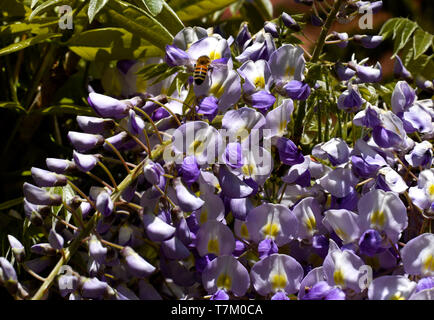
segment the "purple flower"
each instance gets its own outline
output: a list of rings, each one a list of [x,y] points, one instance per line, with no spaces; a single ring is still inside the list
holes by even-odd
[[[361,236],[359,240],[359,244],[360,252],[368,256],[373,256],[384,251],[385,250],[382,246],[383,239],[378,231],[374,229],[367,229]]]
[[[98,162],[98,157],[95,155],[82,154],[74,150],[73,153],[74,162],[78,169],[84,172],[87,172],[92,170]]]
[[[348,34],[346,33],[339,33],[335,31],[332,32],[333,38],[332,36],[330,40],[340,40],[341,42],[337,44],[338,47],[343,48],[347,47],[348,45]]]
[[[247,23],[243,23],[241,26],[239,31],[236,37],[235,41],[239,48],[243,48],[245,43],[249,40],[251,39],[251,35],[248,29]]]
[[[101,134],[105,132],[114,128],[115,124],[113,120],[109,119],[104,119],[97,117],[81,116],[77,116],[76,120],[79,126],[85,133],[96,134]]]
[[[277,148],[279,152],[279,155],[280,159],[284,164],[291,165],[299,164],[304,162],[304,157],[300,149],[298,149],[296,145],[289,139],[283,137],[278,139],[277,144]]]
[[[258,248],[259,258],[262,259],[263,259],[275,253],[278,253],[278,248],[274,241],[271,239],[268,238],[263,240],[258,244]]]
[[[18,262],[22,262],[25,257],[25,249],[24,247],[19,240],[17,240],[14,236],[10,235],[8,235],[8,240],[15,258],[16,258]]]
[[[358,65],[353,62],[350,62],[349,65],[352,69],[356,71],[356,76],[360,79],[361,83],[375,83],[381,81],[382,77],[382,68],[380,63],[378,61],[375,67],[364,66]]]
[[[52,158],[47,158],[46,160],[46,164],[49,170],[55,172],[59,174],[67,173],[67,172],[72,170],[76,167],[75,166],[74,162],[68,160]]]
[[[337,75],[339,79],[339,80],[344,81],[350,80],[356,73],[356,71],[350,68],[345,66],[341,63],[337,63],[335,69]]]
[[[349,112],[355,112],[359,110],[362,105],[366,102],[366,100],[362,98],[357,87],[358,86],[348,85],[348,90],[344,91],[342,95],[339,97],[338,102],[337,104],[339,109],[348,111]]]
[[[174,45],[166,45],[165,56],[164,61],[171,67],[182,65],[186,64],[190,59],[188,54],[185,51],[178,48]]]
[[[139,278],[145,278],[151,275],[151,274],[157,269],[144,259],[135,251],[131,247],[125,246],[121,251],[121,253],[124,258],[129,271],[135,276]]]
[[[254,38],[248,40],[244,43],[243,52],[235,58],[237,60],[242,63],[243,63],[249,60],[256,61],[261,59],[268,60],[270,56],[276,49],[272,36],[268,33],[260,33]]]
[[[35,186],[26,182],[23,187],[24,196],[30,203],[38,205],[45,205],[54,206],[62,204],[62,198],[60,195],[52,193],[53,192]]]
[[[197,249],[200,255],[203,256],[207,254],[215,254],[216,256],[225,255],[231,255],[235,248],[235,240],[232,232],[227,226],[222,223],[218,221],[213,220],[209,220],[202,225],[197,233],[196,244]]]
[[[195,157],[193,156],[188,156],[186,157],[185,157],[181,166],[179,170],[179,174],[181,175],[183,181],[188,185],[190,185],[195,182],[199,178],[200,172],[199,166]]]
[[[311,90],[308,84],[297,80],[291,80],[283,86],[283,90],[285,91],[287,97],[291,98],[295,100],[305,100],[310,96]]]
[[[230,142],[226,147],[224,155],[224,159],[226,164],[232,168],[235,169],[241,168],[244,165],[242,157],[242,151],[241,144],[237,142]]]
[[[424,233],[410,240],[404,247],[401,251],[401,254],[405,272],[412,275],[434,276],[434,235],[430,233]]]
[[[326,281],[319,281],[311,287],[307,293],[303,296],[302,300],[345,300],[346,297],[345,294],[340,288],[336,287],[332,287],[328,285]]]
[[[98,115],[104,118],[108,118],[121,119],[128,115],[128,111],[130,107],[126,102],[104,95],[97,93],[93,92],[89,94],[88,101],[89,105],[93,108]]]
[[[273,36],[271,37],[278,38],[279,36],[279,32],[276,25],[274,23],[270,22],[265,22],[264,25],[264,31],[271,34]]]
[[[383,37],[382,36],[378,36],[358,35],[354,35],[354,40],[355,42],[360,44],[365,48],[375,48],[379,46],[383,41]]]
[[[407,82],[403,81],[399,81],[396,85],[392,95],[391,101],[392,107],[393,112],[398,115],[400,113],[408,110],[409,107],[412,106],[416,99],[416,94],[414,90],[409,86]]]
[[[206,116],[210,123],[214,119],[218,112],[218,100],[216,97],[212,96],[208,96],[201,100],[198,106],[197,111],[198,114],[202,114]]]
[[[267,238],[274,240],[277,246],[281,246],[291,241],[291,238],[297,236],[297,219],[293,213],[286,207],[279,204],[264,203],[259,206],[251,210],[247,215],[246,224],[251,240],[258,243]]]
[[[275,253],[255,263],[251,270],[250,274],[253,286],[260,295],[265,296],[270,293],[275,293],[280,291],[288,294],[292,294],[298,291],[300,287],[300,284],[304,274],[303,269],[299,262],[289,255],[279,254]]]
[[[250,281],[249,274],[245,267],[231,255],[223,255],[211,261],[206,267],[202,274],[202,284],[209,294],[215,294],[219,290],[232,291],[236,296],[243,297],[250,285]]]
[[[38,186],[43,187],[47,187],[62,186],[66,185],[67,181],[67,180],[66,176],[54,173],[49,171],[34,167],[31,168],[32,178],[34,179]]]
[[[84,133],[72,131],[68,131],[68,138],[73,146],[76,150],[82,153],[84,153],[94,148],[103,144],[104,143],[104,139],[102,136],[98,135]]]
[[[111,215],[114,209],[114,205],[112,200],[108,192],[104,191],[103,191],[98,194],[98,195],[96,199],[96,207],[101,214],[106,217],[107,217]]]
[[[398,275],[392,275],[390,276],[382,276],[374,279],[370,285],[368,289],[368,298],[371,300],[405,300],[409,298],[414,291],[416,287],[416,282],[410,281],[406,276]]]
[[[402,61],[399,56],[396,56],[395,62],[394,64],[394,68],[393,73],[394,71],[394,76],[399,79],[403,79],[409,81],[411,81],[413,78],[411,74],[405,67]]]
[[[288,14],[285,12],[283,12],[281,16],[281,18],[285,26],[296,32],[300,31],[301,29],[301,28],[294,18],[293,18]]]

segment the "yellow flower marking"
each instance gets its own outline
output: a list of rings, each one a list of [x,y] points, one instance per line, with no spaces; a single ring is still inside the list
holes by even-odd
[[[383,227],[386,221],[386,217],[383,211],[377,210],[373,212],[370,219],[371,220],[371,224],[374,225],[381,227]]]
[[[434,256],[432,254],[428,254],[428,256],[424,259],[423,264],[423,271],[426,272],[433,272],[434,270]]]
[[[306,228],[311,232],[312,231],[316,228],[316,220],[314,216],[312,215],[308,215],[308,217],[306,217],[304,221],[305,223]]]
[[[224,273],[223,273],[218,277],[217,282],[217,287],[219,288],[223,288],[227,290],[230,290],[232,287],[232,280],[230,276]]]
[[[273,238],[275,238],[278,233],[279,233],[280,229],[279,225],[275,223],[271,222],[269,222],[262,228],[262,232],[265,236],[269,236]]]
[[[214,253],[215,255],[219,255],[220,251],[219,250],[219,243],[217,238],[211,238],[208,242],[208,253]]]
[[[254,83],[255,87],[258,88],[265,88],[265,80],[263,76],[259,76],[255,78]]]
[[[348,236],[342,229],[338,228],[337,228],[334,230],[335,232],[338,236],[339,237],[343,240],[346,240]]]
[[[293,75],[294,77],[295,72],[295,68],[291,66],[288,66],[285,71],[285,72],[287,75],[292,77]]]
[[[336,269],[333,275],[333,277],[335,284],[341,286],[342,288],[345,284],[345,281],[343,273],[341,269]]]
[[[390,300],[405,300],[405,296],[404,298],[399,290],[398,292],[397,292],[390,297]]]
[[[248,239],[249,239],[249,233],[247,227],[245,223],[243,223],[240,228],[240,233],[243,238]]]
[[[282,273],[280,273],[272,276],[270,283],[271,283],[273,291],[274,291],[285,288],[287,284],[287,279],[286,274]]]
[[[286,128],[287,124],[286,121],[282,121],[281,123],[280,121],[279,128],[279,132],[281,133],[286,132]]]
[[[251,177],[249,176],[253,175],[254,171],[254,165],[250,164],[245,164],[244,166],[243,164],[242,171],[245,176]]]
[[[434,195],[434,184],[431,184],[428,188],[428,193],[430,197],[433,197]]]
[[[205,148],[205,143],[203,141],[199,140],[194,140],[190,145],[189,149],[190,153],[199,154],[203,152]]]
[[[201,211],[200,218],[200,224],[204,224],[208,219],[208,213],[206,209],[204,209]]]
[[[210,51],[209,58],[212,60],[220,59],[221,58],[221,54],[220,52],[212,51],[211,53]]]

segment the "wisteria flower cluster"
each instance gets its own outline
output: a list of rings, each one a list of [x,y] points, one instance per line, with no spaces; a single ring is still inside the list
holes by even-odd
[[[252,36],[246,23],[242,25],[236,38],[227,38],[199,27],[189,27],[179,32],[163,57],[145,61],[118,61],[122,96],[113,97],[89,88],[88,101],[96,116],[77,116],[78,131],[70,131],[67,135],[74,150],[71,159],[46,158],[46,168],[31,168],[34,184],[24,183],[24,208],[28,222],[41,229],[47,242],[31,244],[29,253],[13,234],[8,236],[14,259],[0,258],[0,282],[16,297],[23,299],[41,299],[57,294],[67,299],[268,299],[277,300],[432,299],[434,294],[434,235],[430,232],[434,212],[434,178],[432,140],[434,133],[433,99],[418,99],[422,89],[413,87],[410,74],[397,56],[395,69],[397,78],[388,100],[380,98],[382,71],[380,63],[370,66],[364,61],[329,63],[319,60],[320,48],[310,56],[302,47],[285,41],[286,35],[299,32],[302,27],[285,12],[277,21],[267,23],[262,31]],[[318,16],[313,22],[323,26],[327,36],[329,18],[341,17],[354,6],[381,6],[381,1],[337,1],[326,22]],[[352,40],[366,48],[376,47],[383,39],[379,36],[349,36],[335,32],[326,37],[331,45],[344,46]],[[165,69],[166,75],[144,81],[137,70]],[[322,121],[321,112],[330,107],[339,115],[338,121]],[[309,136],[309,120],[318,112],[317,137]],[[18,281],[16,268],[25,270],[37,279]],[[209,57],[209,64],[199,65],[199,57]]]

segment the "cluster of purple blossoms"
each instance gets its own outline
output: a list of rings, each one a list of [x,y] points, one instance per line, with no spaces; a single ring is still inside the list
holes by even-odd
[[[71,160],[47,158],[47,169],[31,168],[34,184],[24,183],[24,210],[29,223],[44,229],[47,242],[32,244],[30,254],[14,236],[8,236],[14,261],[37,277],[43,273],[45,286],[38,290],[19,282],[13,263],[0,257],[0,282],[12,293],[23,298],[45,298],[47,287],[67,299],[270,299],[275,300],[432,299],[434,292],[434,237],[430,228],[434,213],[434,178],[432,140],[434,133],[433,100],[418,100],[417,90],[404,80],[395,83],[390,104],[368,101],[359,89],[382,79],[381,65],[369,66],[355,60],[336,64],[337,75],[343,89],[336,98],[335,106],[353,117],[350,125],[361,134],[350,144],[341,137],[318,142],[306,153],[290,138],[303,133],[290,131],[295,110],[321,87],[309,85],[305,54],[301,47],[291,44],[277,44],[280,32],[272,22],[256,35],[251,35],[245,23],[236,38],[228,39],[199,27],[188,27],[177,34],[172,44],[167,46],[165,56],[147,61],[180,68],[178,72],[156,83],[151,79],[142,84],[136,72],[144,63],[135,61],[119,61],[123,96],[117,98],[90,90],[88,101],[96,116],[77,116],[77,123],[82,132],[70,131],[68,137],[74,149]],[[195,64],[200,56],[208,56],[211,61],[205,80],[199,85],[193,82]],[[296,32],[301,29],[291,16],[284,14],[281,18],[286,29]],[[369,48],[378,45],[379,38],[359,36],[353,40]],[[344,44],[349,36],[335,33],[329,39]],[[184,83],[180,83],[182,73],[189,76]],[[405,70],[400,59],[396,69]],[[311,5],[315,1],[296,1]],[[355,5],[367,5],[364,0]]]

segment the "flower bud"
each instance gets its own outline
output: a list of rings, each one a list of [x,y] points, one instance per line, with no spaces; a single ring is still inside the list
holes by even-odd
[[[71,131],[69,132],[68,133],[68,138],[73,146],[76,150],[82,153],[86,152],[94,148],[103,144],[104,140],[103,136]]]
[[[296,32],[300,31],[301,29],[301,28],[297,22],[291,16],[285,12],[283,12],[281,16],[283,22],[285,26]]]
[[[74,150],[73,152],[73,156],[74,162],[77,167],[80,171],[87,172],[92,170],[98,162],[98,159],[96,155],[92,155],[84,154],[78,152]]]
[[[103,191],[97,196],[96,203],[96,207],[101,214],[106,217],[110,216],[113,212],[114,206],[113,202],[110,196],[107,191]]]
[[[79,126],[85,133],[94,134],[101,134],[105,132],[114,128],[115,124],[113,120],[109,119],[105,119],[96,117],[82,116],[77,116],[76,120]]]
[[[184,158],[184,159],[180,169],[179,168],[179,173],[181,176],[183,181],[188,185],[190,185],[195,182],[199,178],[200,172],[199,166],[195,157],[193,156],[188,156]]]
[[[11,247],[11,249],[14,255],[18,262],[22,262],[25,256],[25,251],[24,247],[21,243],[21,242],[11,235],[8,235],[8,240]]]
[[[49,233],[49,235],[48,239],[51,246],[55,249],[60,250],[62,249],[64,244],[64,240],[62,236],[59,234],[53,229],[51,229]]]
[[[26,199],[33,204],[42,205],[56,206],[62,204],[62,198],[60,195],[51,193],[50,191],[43,189],[33,185],[26,182],[23,187],[23,192]]]
[[[67,182],[67,178],[63,175],[57,174],[49,171],[34,167],[32,167],[31,170],[32,177],[36,183],[39,187],[48,187],[61,186],[65,186]]]
[[[39,255],[48,256],[53,256],[56,254],[56,250],[48,243],[40,243],[32,246],[30,249],[31,252]]]
[[[251,39],[251,35],[248,29],[247,23],[243,23],[237,36],[235,40],[239,48],[243,48],[245,43],[249,40]]]
[[[264,31],[269,33],[273,36],[271,37],[277,38],[279,37],[279,33],[277,27],[274,23],[270,22],[265,22],[264,25]]]
[[[87,99],[89,104],[95,111],[99,115],[104,118],[109,118],[122,119],[128,115],[128,111],[130,107],[126,102],[98,93],[92,92]]]
[[[281,161],[285,164],[289,165],[293,165],[303,163],[305,159],[302,153],[297,147],[290,139],[284,138],[279,138],[277,142],[277,148],[279,152],[279,156]]]
[[[121,252],[122,256],[125,258],[126,264],[130,272],[135,276],[141,278],[145,278],[151,275],[151,274],[157,269],[145,260],[136,252],[132,248],[127,246],[122,249]]]
[[[73,161],[68,160],[52,158],[47,158],[46,160],[46,164],[49,170],[57,173],[62,174],[72,170],[75,169],[75,165]]]
[[[12,293],[16,292],[18,288],[18,282],[16,273],[12,265],[8,260],[3,257],[0,257],[0,284],[4,285],[8,290]]]
[[[107,252],[107,248],[104,247],[95,235],[92,235],[89,241],[89,253],[95,260],[96,261],[101,264],[104,264]]]
[[[403,79],[409,81],[410,83],[413,79],[413,78],[411,74],[405,67],[402,61],[399,56],[396,56],[395,62],[394,65],[394,74],[395,78],[399,79]]]
[[[374,255],[383,251],[385,250],[381,247],[383,239],[379,233],[379,232],[373,229],[368,229],[370,230],[365,231],[360,238],[359,243],[360,252],[363,254],[370,256],[374,256]]]
[[[173,45],[166,45],[166,52],[165,57],[164,59],[167,64],[171,67],[182,65],[184,65],[189,61],[189,57],[187,53]]]
[[[291,98],[295,100],[306,100],[309,96],[311,92],[309,85],[300,81],[294,80],[292,80],[285,84],[284,89],[286,91],[286,95]]]
[[[383,37],[381,36],[377,36],[359,35],[354,35],[354,41],[359,44],[360,44],[365,48],[369,48],[369,49],[378,47],[383,41]]]

